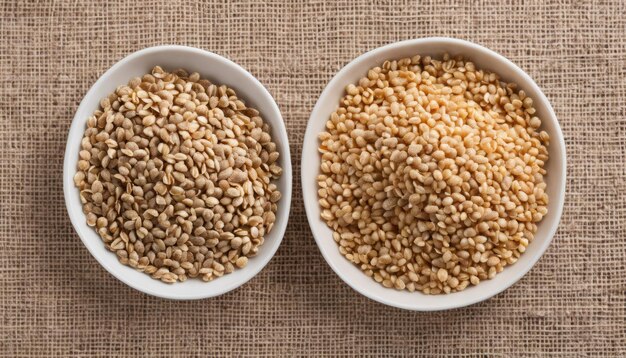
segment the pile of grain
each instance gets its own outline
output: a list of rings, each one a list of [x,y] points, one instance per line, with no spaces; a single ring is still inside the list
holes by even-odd
[[[440,60],[416,57],[387,62],[373,69],[355,85],[349,85],[339,107],[326,124],[326,131],[320,134],[321,173],[317,179],[321,216],[334,231],[334,238],[342,254],[383,286],[433,294],[455,292],[490,278],[518,260],[532,240],[538,223],[548,211],[544,165],[548,158],[549,134],[540,130],[541,120],[536,117],[532,99],[514,85],[502,83],[496,74],[476,69],[474,64],[459,57]]]
[[[277,203],[282,196],[273,182],[283,172],[277,161],[279,156],[266,124],[255,109],[247,108],[231,88],[212,84],[195,73],[189,74],[182,70],[169,73],[156,66],[151,73],[132,80],[101,101],[101,108],[90,117],[81,145],[75,183],[78,188],[88,224],[96,229],[108,249],[115,252],[120,261],[165,282],[185,281],[189,277],[198,277],[207,281],[246,266],[249,257],[254,256],[274,224]]]

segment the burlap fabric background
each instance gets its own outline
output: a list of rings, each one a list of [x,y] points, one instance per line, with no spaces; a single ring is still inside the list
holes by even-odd
[[[235,3],[157,0],[128,2],[113,0],[97,3],[65,0],[46,2],[0,1],[0,356],[171,356],[244,355],[381,356],[404,354],[475,356],[626,356],[626,7],[621,1],[429,2],[357,0],[335,4],[324,1],[247,1]],[[475,41],[506,55],[533,76],[555,106],[567,143],[568,157],[567,198],[560,228],[551,247],[531,272],[515,286],[490,300],[468,308],[436,313],[414,313],[387,307],[362,297],[340,281],[323,260],[315,244],[306,221],[299,182],[300,148],[309,114],[321,90],[337,70],[363,52],[394,41],[435,35],[457,37]],[[138,49],[159,44],[183,44],[213,51],[240,63],[265,84],[276,99],[287,123],[294,167],[294,198],[288,231],[280,249],[266,269],[244,287],[218,298],[191,302],[173,302],[146,296],[120,283],[102,269],[83,246],[67,218],[62,191],[62,164],[66,135],[78,103],[97,78],[120,58]]]

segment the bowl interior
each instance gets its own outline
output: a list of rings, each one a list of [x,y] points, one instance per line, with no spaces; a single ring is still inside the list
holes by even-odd
[[[123,59],[106,72],[93,86],[86,95],[78,108],[70,129],[64,163],[64,191],[67,208],[72,223],[86,247],[104,268],[117,278],[134,288],[152,295],[174,299],[195,299],[215,296],[229,291],[245,283],[255,275],[267,264],[278,248],[285,232],[290,207],[292,174],[288,138],[281,114],[271,95],[253,76],[233,62],[215,54],[198,49],[180,46],[160,46],[139,51]],[[262,117],[271,127],[271,134],[280,154],[279,162],[283,169],[283,174],[277,184],[283,196],[279,202],[275,224],[256,257],[250,259],[247,266],[208,283],[195,279],[190,279],[182,283],[166,284],[132,268],[119,263],[115,254],[106,249],[101,239],[94,230],[86,225],[86,220],[79,197],[79,192],[73,182],[81,141],[88,117],[98,108],[100,100],[115,90],[117,86],[127,83],[131,78],[148,73],[156,64],[170,71],[181,67],[191,72],[196,71],[214,83],[227,85],[235,90],[240,98],[248,105],[260,111]]]
[[[411,310],[440,310],[464,306],[484,300],[502,291],[520,279],[536,262],[547,248],[556,230],[562,211],[565,183],[565,147],[561,131],[554,112],[545,96],[531,78],[511,62],[492,51],[475,44],[466,41],[444,38],[430,38],[400,42],[376,49],[361,56],[344,67],[331,81],[321,95],[310,117],[304,141],[302,157],[302,183],[305,206],[309,223],[321,252],[332,269],[350,286],[365,296],[385,304]],[[548,208],[549,212],[540,223],[534,240],[517,263],[506,268],[492,280],[482,281],[478,286],[470,287],[463,291],[446,295],[431,296],[420,293],[387,289],[362,273],[360,269],[349,262],[340,254],[337,245],[332,238],[332,232],[320,218],[320,208],[318,204],[316,176],[319,172],[320,159],[317,135],[322,131],[329,116],[338,106],[339,99],[343,96],[345,86],[356,82],[365,75],[370,68],[381,65],[385,60],[396,59],[418,55],[440,57],[445,53],[455,55],[459,54],[472,60],[478,68],[498,73],[506,81],[517,83],[534,101],[538,115],[543,121],[542,128],[548,132],[551,138],[549,149],[550,158],[547,163],[546,190],[550,199]]]

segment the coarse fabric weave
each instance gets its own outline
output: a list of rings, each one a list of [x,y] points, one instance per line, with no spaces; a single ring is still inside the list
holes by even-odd
[[[106,356],[380,356],[407,355],[477,357],[626,357],[626,5],[620,1],[394,1],[360,0],[337,2],[322,0],[285,2],[272,0],[239,2],[154,0],[146,1],[0,1],[0,356]],[[449,36],[471,40],[505,55],[531,75],[550,98],[564,132],[568,157],[566,202],[558,233],[545,255],[521,281],[496,297],[471,307],[436,313],[409,312],[378,304],[354,292],[333,273],[319,253],[306,220],[299,178],[301,146],[309,114],[323,88],[341,67],[364,52],[395,41],[429,36]],[[289,135],[294,169],[294,190],[290,221],[282,246],[268,266],[248,284],[219,298],[188,302],[174,302],[144,295],[115,280],[91,257],[72,228],[65,209],[62,188],[62,164],[67,132],[80,100],[97,78],[122,57],[139,49],[160,44],[182,44],[212,51],[241,64],[269,88],[283,113]]]

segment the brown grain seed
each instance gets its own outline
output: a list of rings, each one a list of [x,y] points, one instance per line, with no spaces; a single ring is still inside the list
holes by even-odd
[[[236,265],[238,268],[242,268],[246,266],[248,262],[248,258],[244,256],[240,257],[236,260]]]

